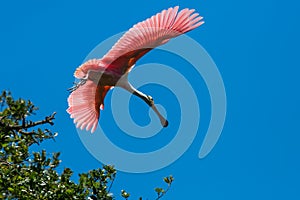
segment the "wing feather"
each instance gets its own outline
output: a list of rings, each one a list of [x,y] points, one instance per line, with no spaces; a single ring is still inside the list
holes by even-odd
[[[102,59],[93,59],[88,61],[77,68],[74,74],[75,77],[80,79],[85,77],[89,70],[99,70],[102,66],[113,68],[120,73],[128,72],[138,59],[152,49],[169,41],[170,39],[178,36],[196,28],[204,23],[198,13],[194,13],[196,10],[186,8],[178,12],[179,8],[177,5],[176,7],[165,10],[143,21],[136,24],[125,33],[114,45],[109,52],[102,57]],[[139,58],[132,58],[136,56]]]
[[[194,9],[184,9],[178,12],[179,7],[177,5],[176,7],[165,10],[135,25],[126,32],[116,43],[107,54],[103,56],[102,61],[112,68],[119,70],[120,73],[124,73],[128,71],[135,63],[140,57],[148,52],[152,49],[169,41],[169,39],[176,37],[193,29],[199,26],[205,22],[201,21],[202,17],[196,17],[200,15],[197,12],[196,14]],[[131,59],[136,56],[138,58]]]
[[[88,80],[85,84],[81,86],[71,93],[68,99],[68,103],[69,107],[68,107],[67,111],[70,115],[71,118],[73,118],[77,128],[89,130],[93,132],[96,130],[100,113],[100,109],[104,109],[104,99],[107,93],[111,86],[98,86],[92,81]]]

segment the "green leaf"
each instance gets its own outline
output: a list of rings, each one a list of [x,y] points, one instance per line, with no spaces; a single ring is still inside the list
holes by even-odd
[[[163,192],[163,189],[161,188],[155,188],[155,191],[159,194]]]
[[[125,191],[126,190],[121,190],[121,196],[126,199],[130,197],[130,194]]]

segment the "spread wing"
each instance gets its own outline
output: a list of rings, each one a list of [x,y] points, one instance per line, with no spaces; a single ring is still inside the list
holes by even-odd
[[[203,24],[202,18],[198,13],[194,13],[195,9],[184,9],[178,12],[178,6],[161,12],[142,22],[135,25],[121,37],[117,43],[112,48],[102,59],[96,59],[90,60],[78,67],[74,74],[75,77],[81,79],[85,77],[89,70],[99,70],[105,68],[112,68],[114,71],[122,74],[128,72],[140,57],[144,55],[152,49],[169,41],[170,39],[178,36],[196,28]],[[68,99],[69,108],[67,110],[77,127],[82,129],[91,130],[92,133],[96,130],[100,113],[100,109],[103,109],[103,102],[106,94],[111,87],[112,86],[99,86],[88,79],[84,84],[74,90],[70,95]]]
[[[121,37],[118,41],[106,55],[104,55],[101,61],[109,65],[107,66],[115,69],[119,72],[124,73],[130,70],[137,60],[148,52],[152,49],[167,42],[171,39],[185,33],[198,27],[205,22],[200,20],[203,18],[197,13],[194,13],[195,9],[184,9],[178,12],[178,6],[175,7],[165,10],[135,25]]]

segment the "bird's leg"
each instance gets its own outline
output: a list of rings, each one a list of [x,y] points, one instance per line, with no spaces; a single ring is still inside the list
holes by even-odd
[[[163,127],[167,127],[168,126],[168,122],[160,113],[156,107],[154,103],[154,101],[152,97],[148,95],[146,95],[139,91],[135,89],[133,92],[133,94],[144,100],[154,111],[158,116]]]
[[[154,103],[154,101],[152,97],[148,95],[146,95],[134,88],[128,81],[128,73],[121,77],[121,78],[118,82],[116,86],[121,87],[126,90],[135,95],[143,100],[152,108],[159,118],[161,123],[163,127],[167,127],[168,126],[168,122],[160,113],[156,107]]]

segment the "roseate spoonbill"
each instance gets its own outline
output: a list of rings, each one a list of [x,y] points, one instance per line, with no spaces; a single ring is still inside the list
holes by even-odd
[[[68,101],[69,108],[67,110],[77,127],[78,128],[89,130],[93,133],[96,129],[100,113],[100,109],[104,109],[104,98],[108,91],[115,86],[120,87],[139,97],[143,100],[152,108],[159,118],[161,123],[164,127],[168,126],[168,121],[160,114],[155,105],[152,97],[144,94],[133,87],[128,81],[128,74],[134,66],[138,59],[154,48],[167,42],[171,39],[194,29],[203,24],[202,17],[198,13],[194,13],[195,9],[184,9],[178,12],[179,7],[177,6],[163,11],[135,25],[120,38],[107,54],[100,59],[93,59],[86,62],[77,68],[74,75],[80,81],[68,90],[71,92]]]

